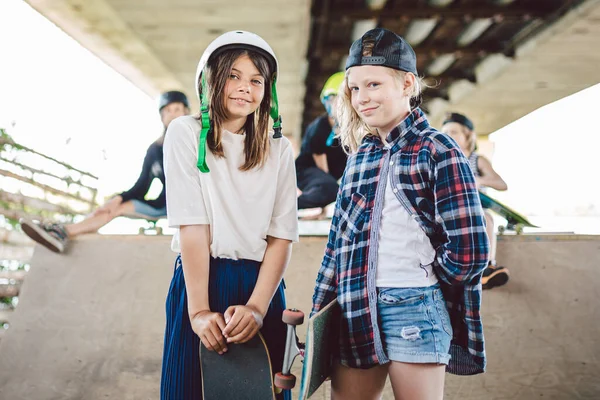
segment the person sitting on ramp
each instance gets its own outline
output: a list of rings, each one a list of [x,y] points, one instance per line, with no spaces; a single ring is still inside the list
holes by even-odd
[[[457,113],[450,113],[443,122],[442,131],[450,136],[457,142],[468,159],[472,170],[475,176],[477,186],[480,191],[484,191],[488,187],[501,191],[507,190],[507,184],[502,178],[494,169],[490,161],[485,157],[480,155],[476,152],[477,148],[476,143],[476,135],[473,122],[464,115]],[[485,210],[486,224],[486,229],[490,243],[490,259],[488,267],[484,271],[482,279],[482,285],[483,289],[489,289],[506,284],[509,279],[509,272],[507,268],[496,264],[496,258],[497,238],[493,218],[489,211]]]
[[[165,176],[163,169],[163,144],[167,128],[171,121],[178,117],[189,114],[189,104],[186,95],[179,91],[169,91],[162,94],[159,98],[159,112],[164,128],[163,135],[149,146],[142,166],[142,170],[138,179],[131,189],[114,197],[80,222],[72,224],[48,223],[36,222],[26,217],[20,221],[22,230],[32,239],[38,243],[57,253],[64,253],[70,240],[80,235],[95,232],[118,216],[127,215],[138,215],[153,218],[158,218],[166,216]],[[159,179],[163,186],[162,191],[156,199],[150,200],[144,199],[155,177]]]
[[[346,163],[347,157],[336,136],[336,123],[335,114],[338,91],[344,78],[344,72],[339,72],[332,75],[326,82],[320,94],[321,101],[327,113],[316,118],[308,127],[302,142],[300,153],[296,160],[296,170],[298,190],[298,209],[322,208],[335,201],[338,189],[338,181],[342,176]]]

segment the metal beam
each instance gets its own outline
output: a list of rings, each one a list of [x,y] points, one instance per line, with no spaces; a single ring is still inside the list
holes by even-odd
[[[441,74],[436,76],[430,75],[425,75],[425,78],[429,78],[437,80],[439,82],[443,83],[456,80],[465,79],[474,83],[477,81],[475,72],[473,70],[461,69],[451,69]]]
[[[460,48],[455,44],[434,44],[413,47],[418,57],[425,54],[431,57],[446,54],[454,54],[457,59],[466,56],[484,56],[488,54],[501,53],[507,53],[512,54],[511,47],[501,43],[497,42],[495,43],[488,43],[484,45],[479,45],[475,44],[464,48]],[[350,44],[344,45],[323,46],[321,51],[310,54],[310,61],[313,62],[326,56],[330,59],[341,59],[348,54]]]
[[[535,5],[531,4],[517,5],[509,7],[488,6],[474,7],[471,5],[461,5],[442,8],[427,6],[415,6],[395,9],[393,8],[385,8],[381,10],[372,10],[366,7],[340,7],[330,10],[328,20],[338,20],[351,22],[357,20],[376,18],[383,24],[387,21],[407,20],[418,18],[457,18],[461,19],[500,18],[504,21],[521,21],[525,19],[538,18],[546,16],[556,8],[554,5],[544,6],[543,3],[536,3]],[[321,20],[321,16],[315,16],[317,20]]]
[[[476,83],[476,76],[474,70],[458,69],[451,69],[437,76],[429,75],[425,75],[425,78],[435,81],[441,86],[454,81],[464,79]],[[321,89],[321,87],[328,78],[338,70],[321,70],[312,72],[309,76],[306,83],[308,88],[312,88],[317,91],[315,98],[317,97],[318,93]]]

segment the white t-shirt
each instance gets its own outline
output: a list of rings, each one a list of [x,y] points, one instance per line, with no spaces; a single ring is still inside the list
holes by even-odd
[[[438,282],[437,278],[432,270],[432,264],[436,255],[435,251],[429,239],[417,221],[415,221],[401,203],[387,179],[379,234],[378,249],[378,261],[376,273],[376,287],[397,287],[401,288],[414,287],[428,287]]]
[[[182,116],[171,122],[167,131],[164,144],[164,161],[168,222],[170,227],[178,228],[185,225],[210,225],[211,239],[210,252],[213,257],[262,261],[266,251],[266,235],[298,242],[298,232],[295,165],[292,147],[287,138],[271,139],[269,156],[263,167],[245,171],[238,169],[245,161],[244,148],[245,135],[222,131],[222,140],[225,157],[216,157],[207,149],[206,160],[210,173],[201,173],[197,167],[198,144],[201,125],[193,116]],[[171,247],[174,252],[181,252],[178,230],[173,238]]]

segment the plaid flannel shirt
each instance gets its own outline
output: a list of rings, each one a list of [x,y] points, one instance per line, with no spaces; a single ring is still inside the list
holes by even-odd
[[[385,187],[380,181],[387,179],[398,199],[426,233],[437,253],[433,268],[442,288],[450,315],[454,334],[450,351],[451,359],[446,371],[461,375],[472,375],[485,371],[485,357],[483,331],[480,315],[481,295],[481,275],[488,262],[488,240],[485,228],[485,221],[474,179],[469,163],[455,142],[447,136],[433,129],[420,109],[416,109],[388,135],[385,146],[379,137],[367,136],[356,153],[349,158],[340,188],[323,261],[317,279],[313,300],[313,314],[336,298],[342,309],[339,346],[339,356],[342,364],[357,368],[368,368],[389,361],[384,352],[377,320],[377,289],[375,285],[379,234]]]

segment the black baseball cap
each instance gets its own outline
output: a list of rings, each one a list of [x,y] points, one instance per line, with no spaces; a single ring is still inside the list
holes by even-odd
[[[158,100],[158,107],[160,112],[163,108],[172,103],[178,102],[182,103],[185,107],[189,108],[189,103],[187,97],[183,92],[177,91],[168,91],[161,94]]]
[[[416,59],[416,55],[410,44],[397,34],[384,28],[375,28],[367,32],[359,39],[352,44],[345,66],[346,70],[355,66],[372,65],[389,67],[394,69],[412,73],[417,76]],[[363,56],[363,48],[365,42],[373,42],[372,56]]]
[[[464,126],[470,130],[474,130],[474,125],[472,121],[470,119],[463,115],[458,113],[449,113],[444,120],[443,123],[444,124],[451,122],[455,122],[460,124]]]

